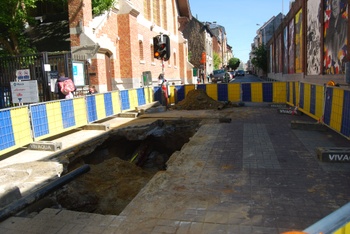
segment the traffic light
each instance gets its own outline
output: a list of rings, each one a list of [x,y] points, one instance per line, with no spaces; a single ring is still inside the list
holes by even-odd
[[[169,36],[161,34],[153,38],[154,54],[154,58],[165,61],[169,60],[170,56],[170,41]]]

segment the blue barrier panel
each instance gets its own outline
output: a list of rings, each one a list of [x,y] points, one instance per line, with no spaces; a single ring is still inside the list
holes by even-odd
[[[14,132],[13,132],[11,116],[10,110],[4,110],[0,111],[0,150],[2,150],[10,147],[15,145]]]
[[[304,94],[305,96],[304,91],[304,83],[300,83],[300,93],[299,102],[299,106],[300,108],[304,108]]]
[[[218,88],[218,101],[227,101],[229,100],[228,95],[228,84],[224,83],[226,84],[217,84]]]
[[[316,87],[315,85],[311,85],[311,89],[310,104],[310,112],[311,114],[315,114],[316,112]]]
[[[263,92],[263,102],[273,102],[273,84],[271,83],[264,83],[262,84]]]
[[[111,93],[105,93],[104,96],[105,111],[106,115],[105,113],[106,116],[110,116],[114,115],[113,110],[112,95]]]
[[[75,122],[74,110],[73,103],[73,99],[65,99],[67,100],[63,100],[60,102],[62,114],[62,124],[64,129],[67,128],[72,127],[76,125]]]
[[[344,91],[344,97],[342,119],[341,133],[346,136],[349,137],[350,137],[350,91]]]
[[[136,90],[137,92],[138,105],[140,106],[141,105],[145,105],[146,103],[145,95],[144,90],[143,88],[140,88]]]
[[[198,90],[202,90],[206,91],[206,85],[204,84],[198,84],[197,87]]]
[[[331,114],[332,110],[332,103],[333,93],[333,89],[331,88],[326,87],[326,93],[325,102],[324,119],[324,123],[328,125],[330,125]]]
[[[87,108],[88,122],[90,123],[97,120],[97,113],[96,104],[95,95],[90,95],[86,96],[86,104]]]
[[[49,134],[48,118],[47,115],[46,105],[44,102],[43,104],[35,105],[31,106],[31,111],[32,123],[34,135],[35,138],[38,137]]]
[[[121,98],[122,110],[126,110],[130,109],[130,104],[128,90],[121,90],[120,92]]]
[[[297,84],[299,83],[294,82],[293,85],[293,103],[296,107],[297,103],[297,86],[298,88]]]
[[[177,91],[177,100],[178,102],[184,100],[185,98],[185,89],[183,85],[179,86],[175,86]]]
[[[251,100],[251,84],[249,83],[243,83],[241,84],[242,92],[242,101],[246,101],[250,102]]]
[[[162,91],[160,86],[156,86],[158,87],[154,87],[154,101],[159,101],[157,102],[162,103]]]

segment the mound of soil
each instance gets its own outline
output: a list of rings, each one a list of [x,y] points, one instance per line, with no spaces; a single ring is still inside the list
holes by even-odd
[[[180,110],[194,110],[217,109],[221,109],[226,105],[222,102],[217,101],[208,96],[205,90],[197,89],[196,90],[192,90],[188,92],[185,99],[176,104],[174,108]]]

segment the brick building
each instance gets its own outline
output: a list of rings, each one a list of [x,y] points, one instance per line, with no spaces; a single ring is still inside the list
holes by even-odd
[[[151,72],[153,85],[158,85],[158,76],[162,71],[162,61],[153,58],[153,37],[162,33],[170,36],[171,50],[171,55],[169,60],[164,63],[164,70],[165,78],[171,82],[180,83],[188,83],[191,79],[191,67],[188,62],[188,48],[187,41],[179,30],[191,17],[190,7],[188,0],[119,0],[117,4],[109,11],[97,17],[92,17],[91,0],[70,0],[68,9],[71,49],[73,55],[73,59],[84,60],[88,62],[89,75],[91,84],[96,86],[99,92],[109,91],[118,89],[137,88],[143,86],[142,79],[143,72],[147,71]]]

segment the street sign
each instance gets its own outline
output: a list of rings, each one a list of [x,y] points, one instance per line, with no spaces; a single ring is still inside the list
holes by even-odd
[[[23,69],[19,70],[16,70],[16,76],[18,81],[25,80],[30,80],[30,70],[28,69]]]
[[[37,80],[32,80],[28,81],[10,82],[11,87],[12,101],[14,103],[30,103],[39,102]]]

